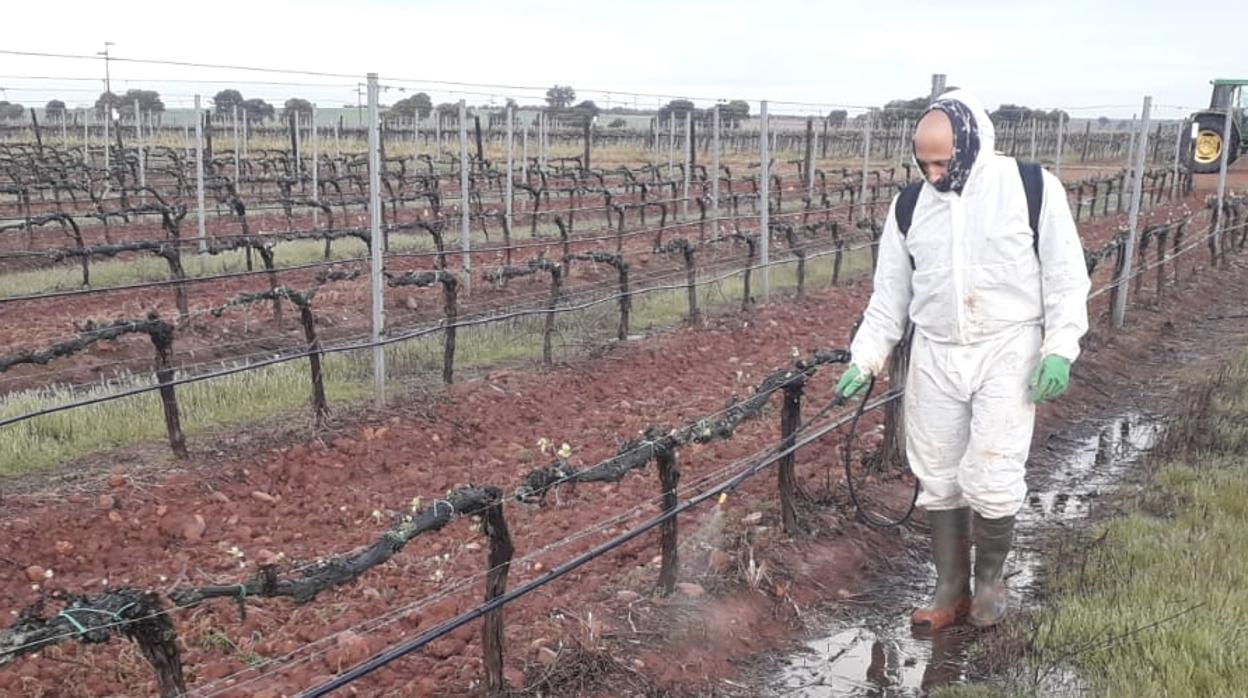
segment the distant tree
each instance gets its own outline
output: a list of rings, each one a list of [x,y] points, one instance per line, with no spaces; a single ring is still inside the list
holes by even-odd
[[[750,107],[748,102],[741,100],[733,100],[725,104],[720,106],[721,120],[721,124],[729,128],[738,128],[745,121],[749,118],[750,111]]]
[[[66,106],[64,102],[60,100],[52,99],[45,106],[45,113],[46,117],[54,118],[59,120],[64,118],[66,111]]]
[[[137,100],[140,111],[146,113],[163,113],[165,106],[157,91],[136,89],[131,89],[119,98],[120,102],[117,108],[120,113],[133,117],[134,107]]]
[[[420,118],[427,118],[433,109],[433,104],[429,95],[423,92],[420,92],[410,97],[417,113]]]
[[[215,112],[220,115],[232,115],[236,106],[242,108],[246,100],[238,90],[230,89],[224,89],[215,94],[212,99]]]
[[[573,109],[575,111],[587,118],[592,119],[602,112],[593,100],[584,100],[576,105]]]
[[[113,93],[107,91],[100,94],[94,105],[94,110],[98,116],[103,117],[105,114],[117,109],[121,106],[121,97]]]
[[[1041,122],[1057,122],[1059,118],[1069,121],[1069,114],[1059,109],[1048,111],[1041,109],[1033,109],[1022,105],[1002,104],[994,111],[990,113],[990,117],[995,123],[1022,124],[1028,123],[1034,120]]]
[[[609,122],[607,126],[609,128],[624,128],[628,123],[622,118],[617,117]]]
[[[830,127],[839,128],[843,127],[846,123],[848,118],[847,110],[839,109],[830,111],[827,115],[826,118]]]
[[[1069,123],[1070,117],[1068,113],[1060,109],[1054,109],[1047,113],[1044,119],[1055,123],[1059,121],[1059,120],[1065,123]]]
[[[903,121],[913,124],[927,109],[931,103],[931,96],[930,94],[907,99],[894,99],[884,104],[882,108],[875,110],[873,117],[873,123],[878,126],[889,127]],[[960,88],[951,85],[945,87],[945,93],[952,92]],[[865,117],[865,113],[854,117],[854,121],[860,123]],[[841,109],[828,114],[831,119]]]
[[[437,105],[435,112],[444,125],[448,127],[457,127],[459,120],[459,102],[448,102]],[[465,112],[467,123],[470,129],[472,128],[473,120],[476,113],[473,107],[467,105]]]
[[[1108,126],[1111,120],[1106,116],[1100,116],[1097,120],[1098,126],[1103,127],[1101,128]]]
[[[247,122],[252,123],[261,122],[273,119],[276,113],[275,107],[264,100],[259,98],[246,99],[242,104]]]
[[[0,100],[0,119],[4,119],[9,120],[22,118],[25,113],[25,108],[21,104]]]
[[[591,100],[585,100],[572,107],[563,110],[554,117],[559,121],[570,126],[577,127],[583,127],[587,122],[591,122],[601,111],[599,107]]]
[[[695,106],[690,100],[682,99],[674,99],[659,109],[658,115],[661,121],[666,122],[670,117],[674,117],[678,122],[683,120],[686,114],[696,111]]]
[[[423,92],[419,92],[398,101],[391,107],[391,113],[407,118],[427,118],[433,109],[432,101],[429,95]]]
[[[912,123],[921,116],[930,104],[930,95],[908,99],[896,99],[888,102],[874,115],[874,125],[887,127],[894,125],[904,120]]]
[[[1026,106],[1011,104],[1001,104],[998,108],[989,114],[990,118],[996,123],[1013,124],[1030,121],[1034,115],[1034,111]]]
[[[546,91],[546,100],[548,104],[552,109],[561,110],[566,108],[574,102],[576,98],[576,91],[570,86],[564,86],[556,85]]]
[[[282,120],[287,121],[292,113],[297,113],[301,117],[311,117],[313,109],[312,103],[306,99],[298,98],[290,98],[285,101],[282,113]]]

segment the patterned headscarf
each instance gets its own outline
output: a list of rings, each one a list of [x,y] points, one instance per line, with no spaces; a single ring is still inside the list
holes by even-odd
[[[971,173],[972,167],[979,154],[981,144],[978,126],[972,109],[962,102],[955,99],[941,99],[936,101],[924,112],[924,116],[932,110],[938,110],[946,114],[952,126],[954,138],[954,148],[947,172],[933,186],[939,191],[943,192],[954,191],[960,195]]]

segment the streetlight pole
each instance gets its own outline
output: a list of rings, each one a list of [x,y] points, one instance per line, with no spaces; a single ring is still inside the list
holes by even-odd
[[[115,43],[110,41],[105,41],[104,44],[105,47],[103,52],[97,53],[97,55],[103,55],[105,61],[106,83],[106,92],[111,93],[110,60],[109,48]]]
[[[104,104],[104,127],[104,164],[106,172],[110,170],[110,156],[109,129],[112,120],[113,100],[113,94],[111,90],[110,59],[109,49],[114,43],[110,41],[104,41],[104,51],[96,53],[104,57],[106,78]],[[137,117],[137,106],[136,108],[136,119]]]

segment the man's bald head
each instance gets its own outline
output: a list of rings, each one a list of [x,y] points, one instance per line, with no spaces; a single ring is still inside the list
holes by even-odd
[[[954,136],[952,123],[949,117],[944,111],[933,109],[925,114],[918,122],[914,136],[914,150],[916,159],[926,178],[934,184],[948,172],[954,149]]]

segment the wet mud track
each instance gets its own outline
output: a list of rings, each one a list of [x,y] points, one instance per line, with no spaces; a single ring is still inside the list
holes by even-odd
[[[923,534],[911,533],[912,542],[905,560],[893,569],[896,581],[869,611],[833,625],[833,632],[807,642],[780,673],[772,695],[801,696],[812,698],[863,696],[920,696],[935,686],[975,679],[967,650],[979,632],[965,626],[934,634],[911,630],[908,619],[910,609],[927,601],[935,571],[925,560]],[[1013,607],[1033,607],[1041,592],[1044,544],[1066,526],[1078,526],[1130,467],[1157,442],[1164,429],[1164,421],[1134,412],[1083,424],[1074,435],[1051,439],[1052,446],[1033,456],[1032,467],[1052,466],[1040,485],[1031,491],[1018,519],[1015,547],[1007,567]]]
[[[1065,537],[1119,511],[1115,493],[1134,479],[1136,470],[1188,403],[1175,388],[1181,376],[1209,375],[1248,345],[1248,323],[1223,316],[1216,308],[1242,307],[1248,273],[1241,267],[1231,270],[1224,289],[1205,279],[1184,304],[1181,297],[1140,314],[1139,326],[1116,340],[1101,324],[1088,342],[1093,348],[1075,374],[1074,387],[1058,408],[1043,408],[1028,467],[1028,495],[1017,521],[1014,549],[1006,565],[1012,611],[1038,608],[1044,601],[1046,552]],[[924,696],[940,685],[982,682],[981,664],[972,660],[972,646],[982,632],[966,625],[935,634],[917,632],[909,626],[909,611],[928,600],[935,581],[922,514],[917,523],[904,532],[905,552],[879,564],[874,580],[875,589],[835,604],[822,630],[764,670],[756,683],[758,695],[820,698]],[[1058,671],[1042,695],[1082,696],[1078,678]]]

